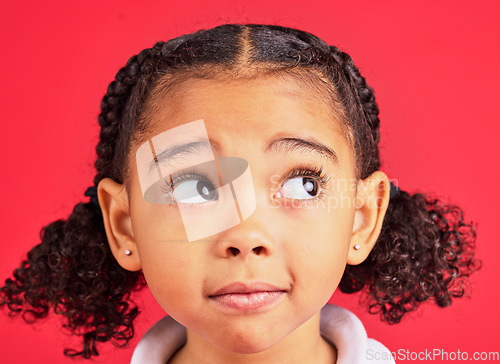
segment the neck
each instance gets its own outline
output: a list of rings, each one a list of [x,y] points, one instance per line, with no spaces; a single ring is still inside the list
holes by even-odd
[[[254,353],[239,353],[225,350],[215,345],[191,330],[187,329],[187,339],[186,344],[170,359],[169,364],[202,363],[210,364],[213,363],[221,364],[230,363],[253,364],[260,363],[301,364],[307,362],[312,362],[320,364],[327,364],[336,363],[337,350],[320,336],[320,313],[318,313],[283,339],[266,350]]]

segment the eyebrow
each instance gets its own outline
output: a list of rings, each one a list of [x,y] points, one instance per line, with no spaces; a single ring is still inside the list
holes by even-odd
[[[334,164],[339,165],[339,160],[337,154],[333,150],[317,141],[313,140],[308,140],[300,138],[290,137],[286,137],[284,138],[279,138],[275,139],[268,143],[265,149],[266,152],[276,151],[295,152],[300,152],[305,151],[312,152],[318,154],[323,157],[326,157],[331,160]]]
[[[314,140],[308,140],[300,138],[290,137],[283,138],[277,138],[268,143],[265,149],[265,153],[281,151],[290,152],[301,152],[305,151],[315,153],[323,157],[327,157],[335,164],[339,164],[339,159],[334,151],[321,143]],[[183,157],[197,155],[204,151],[213,151],[217,154],[219,154],[219,149],[216,143],[210,143],[206,140],[202,140],[173,146],[164,150],[158,155],[155,154],[155,159],[150,163],[149,172],[156,168],[157,163],[165,163],[166,160],[169,165],[169,162]]]
[[[185,157],[198,155],[206,151],[218,151],[218,147],[214,144],[212,144],[205,140],[200,141],[196,141],[172,146],[164,150],[158,155],[154,154],[155,159],[150,163],[149,172],[156,168],[156,163],[165,163],[170,164],[171,161]]]

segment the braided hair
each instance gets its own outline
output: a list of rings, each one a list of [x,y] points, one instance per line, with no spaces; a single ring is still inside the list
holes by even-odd
[[[378,145],[380,139],[378,109],[373,90],[366,82],[349,55],[308,32],[274,25],[242,24],[227,24],[158,43],[130,58],[107,88],[98,119],[101,128],[97,151],[95,186],[104,178],[111,178],[120,184],[128,181],[127,161],[131,147],[146,132],[154,98],[167,94],[176,83],[188,78],[213,78],[225,76],[236,78],[254,77],[260,74],[291,75],[309,83],[326,94],[345,131],[355,155],[357,178],[364,179],[380,168]],[[134,334],[133,322],[140,311],[130,300],[130,293],[146,285],[142,273],[123,270],[115,260],[109,248],[99,206],[92,202],[77,204],[68,219],[55,221],[41,229],[41,242],[28,253],[27,257],[0,289],[0,306],[7,306],[11,315],[21,315],[28,323],[46,317],[51,309],[64,318],[64,326],[84,339],[80,350],[66,349],[65,355],[87,358],[98,354],[96,343],[110,341],[119,346],[127,344]],[[417,308],[423,301],[432,300],[442,307],[449,306],[452,298],[463,296],[465,279],[480,266],[474,257],[475,231],[472,224],[465,222],[461,209],[424,196],[400,191],[390,202],[377,243],[367,259],[361,265],[347,266],[338,288],[346,294],[365,290],[370,312],[377,313],[388,323],[398,323],[404,314]]]

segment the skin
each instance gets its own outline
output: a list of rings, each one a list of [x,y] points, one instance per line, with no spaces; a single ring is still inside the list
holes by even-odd
[[[254,185],[257,207],[252,216],[240,224],[213,236],[189,243],[176,205],[154,205],[144,200],[139,183],[135,158],[136,144],[130,153],[128,187],[104,178],[97,187],[110,248],[120,265],[129,271],[142,269],[151,292],[165,311],[187,328],[187,344],[172,358],[171,363],[336,363],[336,349],[321,337],[319,329],[320,310],[328,301],[337,287],[347,264],[359,264],[367,257],[379,234],[389,199],[389,183],[386,175],[379,170],[363,181],[356,181],[353,152],[331,108],[300,82],[290,78],[279,80],[261,77],[250,80],[189,80],[176,87],[174,96],[160,100],[151,118],[150,136],[186,123],[203,118],[211,143],[217,145],[221,156],[232,156],[246,159],[250,166]],[[209,297],[218,289],[232,282],[267,282],[285,291],[276,302],[253,311],[239,312],[222,307]],[[283,197],[283,177],[288,171],[305,164],[322,169],[329,180],[324,188],[322,198],[313,202]],[[317,141],[333,150],[338,158],[338,164],[319,154],[308,151],[264,151],[268,142],[281,136]],[[124,255],[126,248],[132,251],[131,255]]]

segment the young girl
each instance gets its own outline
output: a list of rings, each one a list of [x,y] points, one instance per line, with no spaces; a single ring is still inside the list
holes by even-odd
[[[229,24],[160,42],[132,57],[109,86],[101,105],[100,126],[94,185],[85,192],[91,201],[78,204],[67,221],[59,220],[42,229],[42,240],[1,289],[0,304],[30,322],[46,316],[51,308],[66,319],[65,325],[84,339],[81,350],[66,350],[67,355],[88,358],[98,354],[97,343],[108,341],[125,345],[133,336],[133,324],[139,309],[128,302],[131,292],[147,284],[157,301],[169,316],[152,327],[139,343],[132,358],[132,363],[332,363],[393,362],[385,346],[368,337],[360,321],[350,311],[326,304],[337,287],[346,294],[364,290],[370,299],[369,309],[388,323],[394,323],[429,299],[444,307],[463,294],[462,282],[477,268],[473,253],[476,236],[471,225],[463,221],[461,209],[399,190],[380,169],[378,108],[373,92],[348,55],[308,32],[278,26]]]

